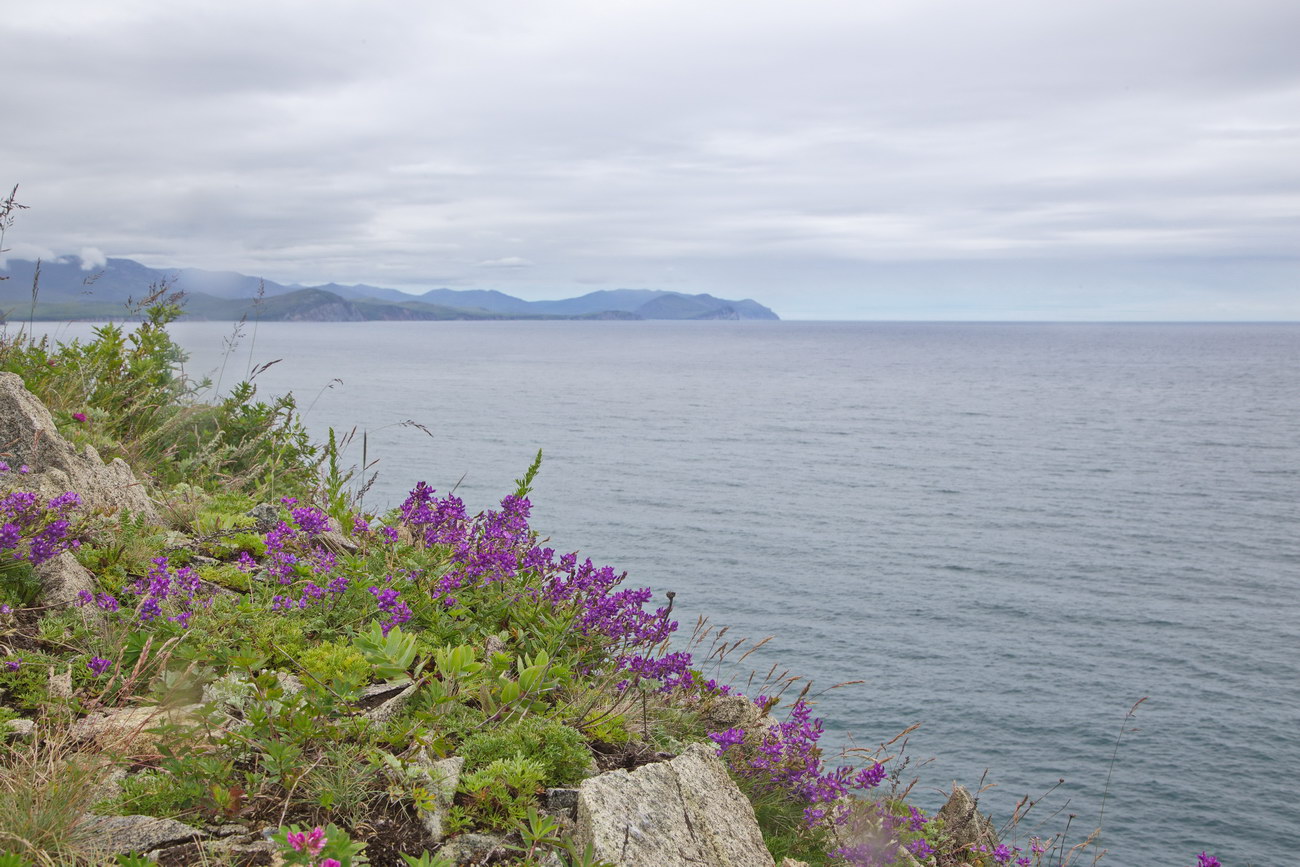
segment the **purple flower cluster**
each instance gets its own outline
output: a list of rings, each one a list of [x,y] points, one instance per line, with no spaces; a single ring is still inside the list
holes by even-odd
[[[78,539],[72,538],[68,514],[82,504],[79,495],[73,492],[66,492],[43,504],[36,493],[15,490],[0,499],[0,552],[11,551],[15,559],[27,560],[34,564],[41,563],[79,545]]]
[[[276,611],[284,611],[298,609],[306,609],[323,603],[327,600],[334,605],[350,585],[350,580],[342,575],[333,578],[323,587],[312,581],[306,582],[303,586],[301,595],[296,598],[285,595],[274,595],[271,610]]]
[[[97,656],[87,662],[87,668],[97,677],[102,675],[111,665],[111,661]]]
[[[811,717],[811,707],[801,698],[791,709],[788,719],[759,733],[748,743],[735,740],[734,730],[709,735],[719,744],[719,755],[723,756],[734,773],[752,781],[762,789],[785,792],[805,804],[804,817],[809,826],[840,823],[847,817],[847,810],[842,799],[851,790],[867,790],[877,787],[887,775],[881,763],[857,770],[850,766],[842,766],[829,771],[824,768],[817,742],[823,731],[822,720]],[[756,702],[761,708],[768,703],[761,695]]]
[[[525,583],[534,599],[577,611],[576,627],[583,635],[598,637],[607,644],[620,669],[665,681],[666,689],[689,684],[689,654],[673,654],[660,660],[630,653],[632,649],[658,646],[677,629],[678,623],[668,620],[663,609],[648,613],[643,606],[653,597],[649,588],[617,590],[627,573],[617,574],[611,567],[596,568],[589,559],[579,564],[575,553],[556,558],[554,550],[537,546],[528,522],[532,504],[524,497],[505,496],[498,511],[488,510],[470,519],[461,500],[453,496],[435,498],[436,491],[421,481],[400,508],[401,521],[424,546],[448,549],[449,566],[432,587],[433,597],[451,608],[459,604],[456,594],[466,588],[482,587],[510,580]]]
[[[88,605],[94,605],[100,609],[110,613],[116,612],[121,608],[118,600],[113,596],[107,593],[92,594],[89,590],[81,590],[75,603],[76,607],[84,607]]]
[[[382,634],[387,636],[391,629],[410,620],[412,616],[410,608],[399,597],[399,591],[392,587],[383,588],[372,586],[367,589],[375,598],[378,609],[388,617],[381,622]]]
[[[337,559],[333,553],[313,541],[313,537],[329,528],[328,517],[318,510],[304,507],[292,511],[293,525],[282,521],[265,535],[267,558],[265,572],[283,585],[292,584],[300,575],[299,564],[318,578],[327,578],[337,566]],[[251,571],[252,558],[240,556],[239,567],[245,571]]]
[[[141,598],[136,607],[139,622],[148,624],[162,616],[169,610],[173,612],[167,619],[180,625],[183,629],[187,628],[196,608],[208,601],[199,597],[203,585],[197,574],[189,566],[172,569],[166,556],[153,559],[153,566],[145,577],[134,581],[132,591]],[[110,603],[96,601],[104,610],[117,610],[108,605],[116,605],[116,601],[107,596]]]

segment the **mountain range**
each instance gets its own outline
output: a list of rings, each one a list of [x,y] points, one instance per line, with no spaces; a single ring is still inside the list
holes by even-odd
[[[73,255],[46,262],[37,262],[13,259],[1,268],[0,313],[4,318],[52,320],[123,317],[123,304],[146,296],[152,287],[166,284],[185,294],[185,316],[190,319],[235,320],[245,316],[265,321],[440,320],[457,319],[577,319],[779,320],[772,310],[752,300],[726,300],[706,294],[689,294],[649,289],[602,290],[560,300],[527,301],[495,290],[455,290],[441,287],[416,295],[390,288],[361,284],[288,285],[238,273],[187,268],[153,269],[131,259],[110,258],[99,267]],[[33,303],[32,286],[39,286]]]

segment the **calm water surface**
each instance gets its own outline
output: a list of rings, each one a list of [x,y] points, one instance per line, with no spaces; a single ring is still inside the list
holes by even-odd
[[[1300,843],[1292,793],[1300,759],[1300,326],[826,323],[504,322],[259,325],[224,362],[223,391],[253,363],[283,358],[257,380],[264,392],[294,390],[313,430],[363,428],[381,474],[367,502],[392,506],[420,478],[483,509],[508,492],[539,446],[547,457],[533,495],[535,525],[562,547],[629,571],[636,585],[674,591],[685,630],[700,614],[732,627],[730,636],[775,637],[744,669],[790,668],[824,687],[853,678],[867,681],[820,697],[828,746],[875,745],[920,721],[908,744],[922,805],[937,806],[950,781],[996,783],[982,798],[996,816],[1006,816],[1017,799],[1067,780],[1042,806],[1048,836],[1073,812],[1072,840],[1096,825],[1112,751],[1127,709],[1147,696],[1119,747],[1105,813],[1106,864],[1182,866],[1206,848],[1231,866],[1288,864]],[[229,325],[192,322],[174,330],[193,355],[190,370],[217,374]]]

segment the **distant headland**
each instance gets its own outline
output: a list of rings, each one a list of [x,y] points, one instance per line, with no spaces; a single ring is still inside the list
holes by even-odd
[[[186,295],[184,318],[207,320],[314,321],[580,319],[652,320],[779,320],[774,311],[751,299],[735,300],[650,289],[599,290],[578,297],[556,300],[528,301],[493,290],[432,289],[420,295],[364,284],[287,285],[244,274],[187,268],[153,269],[131,259],[110,258],[99,268],[73,255],[39,263],[27,260],[10,260],[0,271],[0,312],[4,319],[32,319],[46,321],[129,318],[122,307],[129,299],[146,297],[151,287],[166,284]]]

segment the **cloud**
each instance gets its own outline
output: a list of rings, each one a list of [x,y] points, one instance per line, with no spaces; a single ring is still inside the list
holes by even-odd
[[[319,4],[296,0],[186,6],[141,0],[112,5],[53,0],[37,12],[6,16],[0,31],[24,85],[10,90],[0,160],[30,204],[9,236],[63,252],[92,246],[155,265],[231,268],[286,281],[426,286],[433,276],[523,294],[563,292],[575,275],[601,275],[605,286],[672,284],[720,294],[761,284],[774,307],[836,313],[886,265],[976,261],[1056,262],[1064,286],[1070,261],[1295,260],[1295,224],[1300,212],[1300,62],[1289,35],[1300,30],[1300,6],[1288,0],[1243,0],[1230,6],[1151,0],[1096,2],[879,3],[649,0],[524,2]],[[980,289],[969,300],[997,307],[997,290]],[[810,267],[834,285],[797,278]]]
[[[527,259],[516,256],[511,256],[496,259],[483,261],[476,263],[477,267],[486,268],[517,269],[533,267],[534,263]]]
[[[101,250],[93,247],[83,247],[79,254],[81,270],[90,271],[106,267],[107,263],[107,258]]]

